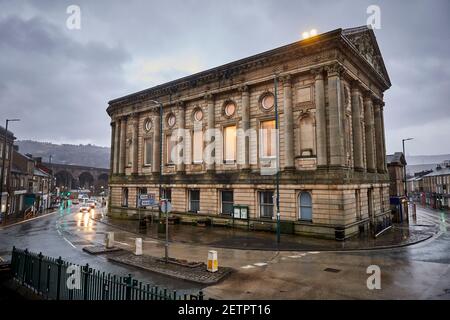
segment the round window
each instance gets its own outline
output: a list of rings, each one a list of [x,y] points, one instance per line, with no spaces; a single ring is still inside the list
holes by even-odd
[[[262,106],[265,110],[269,110],[270,109],[274,106],[275,100],[274,95],[271,93],[269,93],[265,95],[262,100]]]
[[[203,118],[203,113],[201,109],[197,109],[194,113],[194,119],[197,121],[201,121]]]
[[[174,114],[170,114],[167,120],[167,122],[170,127],[174,126],[176,122],[176,118]]]
[[[230,103],[227,103],[224,109],[225,115],[230,117],[231,116],[235,113],[236,107],[236,105],[232,102],[228,102]]]
[[[149,119],[148,118],[145,122],[144,127],[145,131],[150,131],[152,128],[152,121]]]

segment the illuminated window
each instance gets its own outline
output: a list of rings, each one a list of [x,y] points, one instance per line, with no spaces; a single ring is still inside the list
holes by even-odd
[[[273,94],[272,93],[268,93],[266,94],[265,94],[261,101],[261,105],[265,110],[269,110],[274,107],[275,102],[275,98]]]
[[[203,118],[203,113],[201,109],[197,109],[194,113],[194,120],[197,121],[201,121]]]
[[[276,139],[275,120],[267,121],[261,122],[260,135],[260,154],[261,158],[276,158]]]
[[[229,126],[224,128],[224,162],[235,162],[236,160],[236,127],[234,124],[233,126]]]
[[[195,130],[193,134],[193,162],[196,163],[202,163],[203,161],[203,131],[199,130]]]
[[[174,162],[174,158],[173,156],[175,151],[174,150],[174,149],[176,145],[175,141],[172,140],[172,136],[171,135],[167,135],[166,138],[166,156],[167,164],[173,164]]]
[[[176,122],[176,118],[174,114],[170,114],[167,119],[167,124],[168,122],[169,127],[173,127],[174,126]]]
[[[236,110],[236,105],[232,102],[230,102],[225,105],[224,110],[225,115],[229,117],[233,116]]]
[[[144,146],[145,146],[145,150],[144,163],[146,165],[150,165],[152,164],[153,148],[152,139],[148,138],[150,139],[145,139]]]

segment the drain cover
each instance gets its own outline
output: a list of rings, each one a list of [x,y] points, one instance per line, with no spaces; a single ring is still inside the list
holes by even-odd
[[[331,268],[328,268],[324,269],[324,271],[333,273],[337,273],[341,271],[342,270]]]

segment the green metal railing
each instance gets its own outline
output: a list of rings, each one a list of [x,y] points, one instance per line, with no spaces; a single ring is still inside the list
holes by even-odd
[[[182,294],[160,287],[144,283],[132,278],[130,274],[124,277],[113,275],[93,269],[88,264],[82,266],[64,261],[60,257],[57,259],[45,256],[41,253],[38,254],[13,247],[11,263],[11,267],[14,279],[43,297],[52,300],[203,300],[204,296],[201,290],[196,294]]]

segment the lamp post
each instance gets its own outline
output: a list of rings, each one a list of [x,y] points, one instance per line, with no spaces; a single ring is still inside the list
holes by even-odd
[[[162,205],[161,201],[167,201],[161,198],[162,190],[162,185],[163,163],[162,149],[163,137],[162,139],[163,131],[163,105],[160,101],[156,100],[151,100],[152,103],[159,105],[159,123],[160,121],[159,130],[159,159],[160,163],[159,182],[159,201],[158,205],[159,209],[159,215],[161,216],[162,209],[161,206]],[[165,258],[166,264],[168,261],[168,254],[169,240],[168,234],[169,236],[168,223],[168,213],[166,209],[165,216],[166,214],[165,221]]]
[[[277,99],[277,95],[278,79],[275,73],[274,82],[274,96],[275,104],[274,102],[275,118],[275,131],[277,136],[276,139],[276,154],[277,152],[276,161],[276,224],[277,234],[276,232],[277,244],[281,243],[280,242],[280,221],[279,198],[279,178],[280,180],[279,173],[280,169],[279,162],[279,134],[278,132],[279,128],[278,105]]]
[[[0,177],[0,214],[2,213],[3,191],[4,178],[5,166],[5,162],[7,143],[8,123],[11,122],[20,121],[20,119],[6,119],[4,138],[2,154],[2,167]],[[6,223],[7,211],[8,197],[7,195],[5,206],[5,216],[4,223]],[[12,153],[13,152],[10,152],[10,156],[9,157],[11,163]]]
[[[405,163],[404,170],[404,189],[405,195],[408,199],[407,183],[406,174],[406,165]],[[405,158],[405,162],[406,162],[405,145],[405,141],[413,140],[413,138],[405,138],[407,139],[402,139],[403,154]]]

